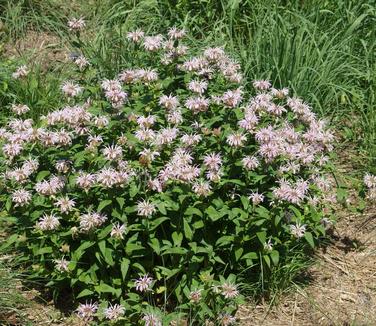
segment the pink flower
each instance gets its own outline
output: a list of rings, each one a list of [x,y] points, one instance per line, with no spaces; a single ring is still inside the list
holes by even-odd
[[[137,291],[144,292],[151,290],[151,286],[153,282],[153,278],[149,277],[147,273],[146,275],[141,276],[140,278],[135,281],[135,287]]]
[[[253,83],[254,88],[256,88],[258,90],[267,90],[271,87],[271,83],[267,80],[255,80]]]
[[[226,141],[230,146],[235,147],[242,147],[244,146],[244,142],[248,140],[247,139],[246,135],[242,134],[238,132],[239,133],[235,133],[228,135]]]
[[[222,164],[222,160],[220,154],[216,153],[211,153],[204,156],[204,163],[207,167],[208,169],[213,170],[219,170]]]
[[[83,17],[79,17],[81,18],[73,18],[68,21],[68,26],[70,31],[80,31],[84,29],[86,25],[86,23]]]
[[[16,70],[12,75],[12,76],[14,79],[18,79],[26,77],[29,73],[29,71],[26,65],[21,65],[23,66],[19,66]]]
[[[132,41],[136,43],[139,43],[144,36],[144,32],[142,30],[138,29],[137,30],[130,32],[127,33],[127,38]]]

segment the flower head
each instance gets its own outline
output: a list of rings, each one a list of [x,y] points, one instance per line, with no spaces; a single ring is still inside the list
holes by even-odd
[[[141,276],[140,278],[135,281],[135,286],[136,290],[141,292],[145,292],[151,289],[151,286],[153,282],[153,278],[149,277],[147,273],[146,275]]]

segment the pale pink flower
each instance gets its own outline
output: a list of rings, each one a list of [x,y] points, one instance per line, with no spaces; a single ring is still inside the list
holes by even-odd
[[[195,290],[190,292],[189,297],[190,301],[196,304],[199,303],[202,298],[202,290]]]
[[[290,231],[293,236],[297,238],[302,238],[304,235],[306,231],[306,225],[302,225],[298,222],[294,225],[290,225]]]
[[[123,152],[122,148],[120,146],[116,145],[112,145],[110,146],[105,146],[104,150],[103,148],[102,150],[103,156],[108,160],[117,160],[122,158]]]
[[[158,80],[158,74],[156,70],[157,69],[142,69],[138,71],[138,76],[140,79],[142,81],[147,84]]]
[[[44,214],[42,218],[37,222],[36,227],[36,228],[41,230],[44,231],[51,231],[56,229],[61,225],[57,216],[53,214]]]
[[[59,259],[55,259],[54,261],[56,270],[58,270],[60,272],[67,272],[69,271],[68,264],[71,263],[67,260],[63,258]]]
[[[138,140],[143,142],[148,141],[152,141],[155,137],[156,136],[154,131],[152,129],[144,128],[140,128],[142,129],[138,129],[135,133],[135,136]]]
[[[104,312],[105,318],[111,320],[116,321],[120,319],[125,313],[125,309],[122,305],[118,304],[111,305],[111,303],[108,308],[104,309]]]
[[[23,149],[23,148],[20,144],[16,143],[9,143],[3,145],[2,149],[4,156],[6,156],[12,159],[14,157],[20,154]]]
[[[144,48],[148,51],[155,51],[159,50],[162,46],[163,36],[161,35],[157,35],[155,36],[148,36],[144,37],[143,44]]]
[[[257,193],[259,192],[254,192],[247,198],[251,199],[253,204],[256,205],[257,205],[264,201],[264,195],[262,194]]]
[[[16,70],[12,75],[12,76],[14,79],[18,79],[26,77],[29,73],[29,71],[26,65],[20,65]]]
[[[223,48],[217,47],[215,48],[209,48],[204,51],[204,56],[208,59],[212,61],[217,61],[221,59],[225,56],[225,52],[224,52]]]
[[[253,170],[257,168],[260,164],[259,160],[254,156],[247,156],[242,159],[242,161],[243,167],[248,170]]]
[[[209,195],[211,191],[211,187],[209,183],[205,181],[200,181],[198,182],[194,182],[192,186],[192,189],[197,195],[205,197]]]
[[[239,105],[241,102],[243,98],[242,93],[243,95],[243,91],[239,88],[235,90],[229,90],[224,93],[222,97],[222,102],[228,107],[233,108]]]
[[[247,139],[246,135],[243,134],[238,132],[239,133],[235,133],[228,135],[226,141],[230,146],[235,147],[243,147],[245,141],[246,143]]]
[[[24,189],[17,189],[19,190],[15,190],[12,194],[12,200],[15,204],[15,207],[19,206],[21,207],[26,205],[30,203],[32,196],[30,192]]]
[[[109,122],[109,121],[108,117],[104,116],[98,116],[94,118],[94,125],[100,129],[105,127],[108,126]]]
[[[169,29],[167,34],[169,38],[175,40],[183,38],[186,35],[186,31],[183,29],[178,29],[177,27],[173,27]]]
[[[273,244],[270,238],[267,243],[266,241],[264,244],[264,250],[268,251],[272,251],[273,249]]]
[[[180,139],[183,144],[187,146],[192,146],[196,145],[202,140],[202,136],[197,134],[184,134]]]
[[[148,115],[150,116],[139,116],[137,119],[137,124],[142,128],[149,128],[155,124],[156,120],[156,116],[152,115]]]
[[[80,304],[76,311],[79,318],[80,318],[86,321],[89,321],[93,319],[98,309],[98,305],[95,301],[94,303],[90,302],[91,303],[86,302],[85,304]]]
[[[68,21],[68,26],[70,31],[80,31],[84,29],[86,25],[86,23],[83,17],[79,17],[81,18],[73,18]]]
[[[184,121],[183,118],[181,111],[177,109],[170,111],[167,116],[167,121],[172,124],[176,125],[180,124]]]
[[[222,314],[218,319],[220,323],[221,326],[228,326],[232,325],[236,323],[236,317],[232,316],[228,314]]]
[[[149,277],[147,273],[146,275],[141,276],[139,279],[135,280],[135,287],[137,291],[144,292],[145,292],[152,289],[151,288],[153,282],[153,278]]]
[[[376,186],[376,176],[374,175],[372,175],[368,173],[364,176],[364,182],[368,189],[369,188],[375,188]]]
[[[12,111],[18,115],[21,115],[28,112],[29,110],[30,112],[30,108],[26,105],[18,104],[20,105],[12,104],[12,108],[11,106]]]
[[[208,82],[201,80],[194,80],[190,82],[189,82],[188,86],[189,90],[190,90],[201,95],[202,94],[205,92],[208,86]]]
[[[221,294],[227,299],[232,299],[238,296],[239,295],[239,291],[237,290],[237,286],[231,283],[227,282],[226,282],[221,285]]]
[[[113,226],[111,231],[110,236],[117,239],[124,239],[124,234],[126,231],[126,225],[124,224],[120,225],[117,221]]]
[[[83,190],[88,190],[95,182],[95,176],[92,174],[86,173],[82,171],[80,171],[78,176],[76,178],[76,185],[79,187],[85,189]]]
[[[162,95],[159,100],[159,104],[169,110],[171,110],[176,109],[179,105],[179,101],[177,97],[170,94],[171,95]]]
[[[60,173],[66,173],[70,170],[71,162],[67,160],[58,160],[55,164],[55,166],[56,170]]]
[[[140,162],[141,162],[146,165],[147,165],[153,162],[157,156],[158,157],[160,154],[160,153],[156,151],[154,151],[150,149],[144,148],[140,153]]]
[[[72,211],[75,206],[75,201],[71,199],[70,200],[68,196],[64,196],[66,197],[62,197],[58,198],[54,204],[55,206],[59,208],[61,213],[67,213],[71,211]]]
[[[285,98],[289,93],[289,89],[287,88],[279,89],[271,88],[270,92],[273,96],[278,98],[281,99]]]
[[[108,79],[104,79],[101,83],[101,88],[105,91],[117,91],[122,89],[121,84],[117,79],[110,80]]]
[[[222,159],[220,154],[218,153],[211,153],[204,156],[204,163],[207,167],[208,169],[213,170],[219,170],[222,165]]]
[[[185,105],[186,107],[195,113],[195,114],[199,112],[203,112],[207,110],[209,106],[209,100],[203,97],[199,96],[200,97],[191,97],[186,100]]]
[[[163,128],[159,130],[159,131],[156,135],[152,143],[158,146],[169,144],[171,143],[177,138],[178,134],[178,129],[176,128]]]
[[[103,214],[96,212],[89,212],[89,213],[81,215],[79,218],[80,230],[83,232],[88,232],[95,229],[99,227],[107,220],[107,216]]]
[[[61,89],[66,96],[71,97],[75,97],[81,94],[83,90],[83,89],[80,85],[76,84],[71,81],[67,81],[62,84]]]
[[[263,90],[261,91],[267,90],[271,87],[271,83],[267,80],[255,80],[253,83],[254,88],[256,88],[258,90]]]
[[[145,326],[162,326],[162,323],[159,317],[154,314],[150,313],[148,313],[144,315],[142,319],[145,321]]]
[[[144,36],[144,32],[142,30],[138,29],[137,30],[130,32],[127,33],[127,38],[132,41],[136,43],[139,43]]]
[[[218,182],[220,181],[222,176],[223,176],[223,172],[220,170],[208,170],[205,175],[208,180],[214,182]]]
[[[75,59],[74,62],[79,68],[81,70],[82,70],[86,67],[90,65],[89,61],[82,55],[81,55]]]
[[[142,199],[144,200],[138,201],[137,206],[137,213],[139,216],[143,216],[147,217],[152,215],[156,212],[156,208],[155,205],[148,200]]]

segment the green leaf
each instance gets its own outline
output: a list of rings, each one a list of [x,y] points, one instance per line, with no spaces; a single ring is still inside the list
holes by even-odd
[[[112,200],[108,199],[109,200],[104,200],[99,203],[98,208],[97,208],[100,213],[105,207],[106,207],[112,204]]]
[[[11,196],[9,196],[6,201],[5,206],[6,210],[9,212],[12,206],[12,200]]]
[[[276,250],[272,250],[270,253],[270,257],[274,265],[278,265],[279,259],[279,252]]]
[[[163,215],[167,215],[167,213],[166,209],[165,204],[164,202],[161,202],[157,204],[157,207],[161,214],[162,213]]]
[[[204,222],[201,220],[195,222],[194,221],[193,226],[195,229],[199,229],[204,227]]]
[[[37,183],[38,182],[42,180],[47,176],[50,175],[50,171],[41,171],[37,174],[36,179]]]
[[[125,199],[121,197],[117,197],[116,200],[118,202],[120,209],[122,209],[124,205],[125,201]]]
[[[42,255],[48,253],[52,253],[53,251],[52,247],[43,247],[45,248],[41,248],[37,250],[36,251],[34,254],[35,255]]]
[[[153,249],[156,254],[159,255],[160,253],[160,249],[161,251],[159,240],[156,238],[151,238],[149,242],[149,246]]]
[[[203,216],[202,212],[198,209],[194,207],[188,207],[185,211],[184,215],[197,215],[201,217],[203,217]]]
[[[223,211],[222,213],[216,210],[213,206],[209,206],[205,211],[206,213],[212,221],[216,221],[224,216]]]
[[[266,241],[266,232],[264,231],[260,232],[257,232],[256,234],[258,238],[262,245],[264,245]]]
[[[263,258],[266,263],[270,269],[271,266],[271,262],[270,259],[268,255],[264,255]]]
[[[129,269],[130,264],[130,260],[126,258],[123,258],[121,262],[121,272],[123,280],[125,280],[127,274]]]
[[[183,238],[183,234],[181,233],[177,233],[176,231],[172,233],[172,238],[175,246],[179,247],[181,245]]]
[[[155,229],[161,224],[165,221],[169,219],[166,217],[160,217],[150,222],[149,227],[149,231],[153,231]]]
[[[251,252],[244,254],[241,259],[242,260],[244,260],[249,259],[254,260],[258,259],[258,256],[256,252]]]
[[[83,297],[92,295],[94,293],[93,291],[88,289],[85,289],[81,291],[77,296],[77,298],[81,298]]]
[[[187,221],[184,219],[183,218],[184,233],[186,238],[190,240],[192,240],[193,237],[193,233],[191,228]]]
[[[313,234],[309,232],[305,232],[304,236],[306,240],[313,249],[315,247],[314,240],[312,235]]]
[[[235,250],[235,260],[238,261],[242,255],[244,251],[244,249],[242,248],[237,248],[239,249]]]
[[[163,252],[162,256],[168,254],[172,254],[185,255],[188,251],[187,249],[180,247],[174,247],[172,248],[168,248],[165,250]]]

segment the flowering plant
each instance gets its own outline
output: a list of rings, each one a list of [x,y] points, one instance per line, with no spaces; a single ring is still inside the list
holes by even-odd
[[[31,262],[33,276],[48,276],[57,294],[64,285],[71,287],[77,300],[92,300],[81,304],[76,311],[86,322],[96,317],[115,321],[141,321],[148,325],[160,325],[164,313],[171,322],[182,315],[191,320],[218,319],[221,325],[231,325],[235,320],[232,315],[240,299],[235,273],[244,277],[273,269],[292,247],[313,247],[331,220],[328,208],[335,199],[331,193],[332,183],[326,175],[329,166],[327,153],[332,150],[333,135],[301,99],[290,96],[288,88],[276,89],[266,80],[253,81],[253,91],[248,91],[238,63],[229,57],[222,48],[206,48],[195,56],[183,42],[185,31],[171,28],[166,35],[147,36],[140,30],[128,33],[125,43],[129,55],[123,71],[107,80],[93,60],[82,55],[72,57],[76,70],[70,79],[61,84],[62,107],[36,119],[28,118],[34,109],[15,102],[9,109],[10,119],[0,131],[2,146],[1,168],[3,189],[1,195],[14,230],[7,243],[26,251],[25,261]],[[69,28],[75,32],[85,27],[84,19],[70,21]],[[20,67],[13,76],[19,79],[31,73],[27,67]]]

